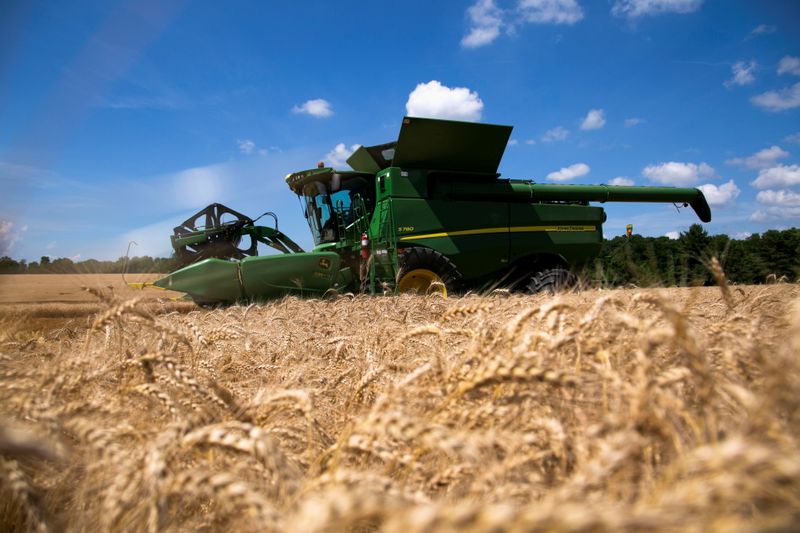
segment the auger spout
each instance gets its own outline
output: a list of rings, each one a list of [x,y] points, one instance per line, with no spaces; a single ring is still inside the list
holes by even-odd
[[[695,188],[685,188],[637,186],[584,185],[541,184],[527,181],[511,180],[477,181],[473,182],[444,178],[431,181],[431,194],[455,200],[466,200],[489,199],[497,201],[524,202],[633,202],[660,203],[680,203],[690,205],[702,222],[711,222],[711,211],[702,191]]]

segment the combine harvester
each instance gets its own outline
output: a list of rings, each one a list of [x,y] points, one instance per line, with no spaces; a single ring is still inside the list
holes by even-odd
[[[531,181],[500,179],[497,170],[513,127],[405,117],[396,142],[357,149],[347,161],[353,171],[320,167],[289,174],[285,182],[300,199],[316,246],[307,253],[275,227],[257,226],[253,220],[220,204],[212,204],[175,228],[171,243],[183,267],[153,283],[158,287],[183,292],[202,305],[273,299],[287,295],[320,296],[329,291],[381,293],[412,292],[425,293],[498,286],[535,292],[560,290],[574,282],[576,272],[599,254],[603,238],[602,225],[606,218],[603,207],[591,206],[590,202],[664,202],[691,206],[703,223],[711,220],[710,210],[702,191],[694,188],[538,184]],[[259,242],[282,253],[258,257]]]

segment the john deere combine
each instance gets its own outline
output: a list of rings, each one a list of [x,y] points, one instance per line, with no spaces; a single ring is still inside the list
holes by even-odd
[[[496,286],[529,291],[556,290],[573,282],[575,272],[599,254],[605,211],[589,202],[665,202],[691,206],[702,222],[710,222],[711,212],[701,190],[690,188],[539,184],[531,181],[500,179],[497,169],[511,133],[512,127],[405,117],[396,142],[357,149],[347,161],[352,171],[323,167],[288,174],[286,183],[300,199],[316,246],[306,253],[276,227],[256,226],[255,221],[220,204],[212,204],[173,230],[172,247],[184,266],[154,283],[160,287],[183,292],[199,303],[209,304],[274,298],[289,294],[322,295],[329,291],[383,293],[414,291],[421,293]],[[259,242],[282,253],[258,257]]]

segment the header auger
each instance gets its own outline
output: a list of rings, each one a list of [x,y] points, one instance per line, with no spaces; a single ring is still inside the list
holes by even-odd
[[[285,182],[301,201],[314,243],[313,251],[305,252],[276,228],[255,225],[256,221],[218,203],[207,207],[174,229],[172,244],[183,267],[154,283],[158,286],[186,293],[197,302],[207,304],[269,299],[291,294],[320,296],[329,291],[378,293],[447,291],[501,285],[512,289],[529,291],[556,290],[573,282],[575,272],[597,256],[600,250],[605,211],[589,202],[658,202],[690,205],[703,223],[711,221],[711,211],[701,190],[692,188],[538,184],[530,180],[500,179],[497,169],[513,128],[505,126],[405,117],[397,141],[358,149],[347,160],[351,171],[322,167],[291,173]],[[259,242],[282,253],[258,257]]]

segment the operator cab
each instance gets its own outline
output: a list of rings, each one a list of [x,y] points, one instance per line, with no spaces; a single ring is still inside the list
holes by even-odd
[[[368,223],[367,217],[372,211],[375,202],[374,175],[351,172],[336,172],[329,168],[322,168],[293,174],[287,177],[287,182],[294,192],[298,194],[316,246],[321,244],[338,242],[347,239],[357,238]]]

